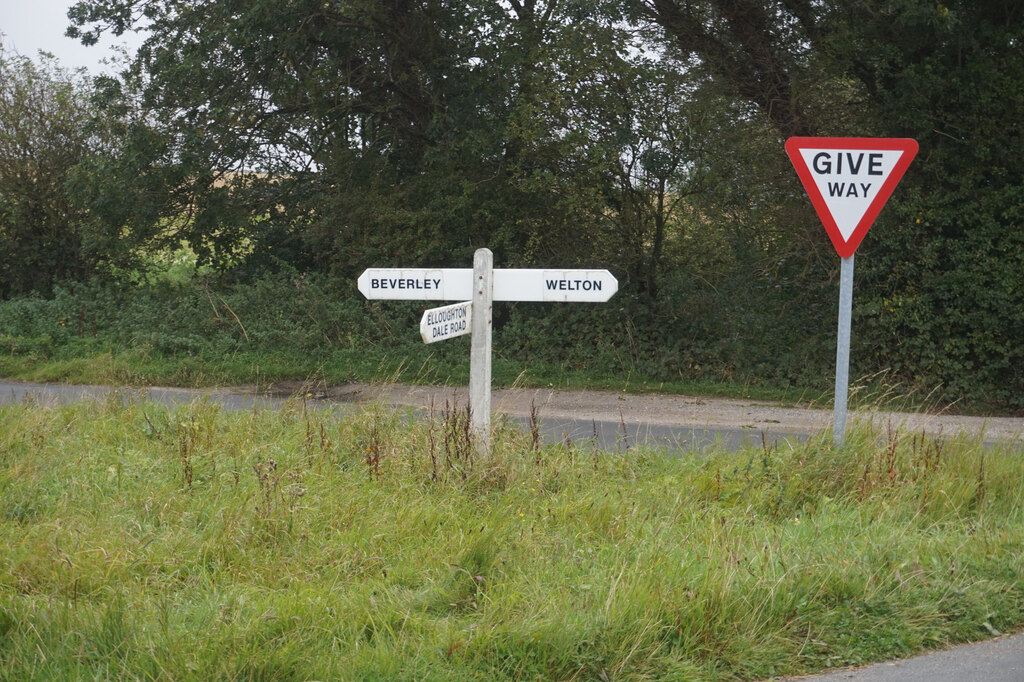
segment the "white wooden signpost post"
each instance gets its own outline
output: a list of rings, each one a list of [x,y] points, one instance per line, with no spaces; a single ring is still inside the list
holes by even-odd
[[[558,269],[494,269],[492,252],[486,248],[475,251],[473,268],[371,268],[364,271],[357,280],[358,289],[366,298],[376,300],[412,300],[461,301],[454,304],[427,310],[421,319],[420,334],[426,344],[471,333],[470,384],[470,402],[471,424],[478,450],[485,455],[490,451],[491,347],[493,301],[566,302],[605,302],[618,291],[618,283],[608,270]]]
[[[854,253],[918,151],[918,143],[911,139],[871,138],[820,138],[794,137],[787,140],[785,148],[841,260],[833,435],[834,444],[840,446],[844,443],[847,408],[853,284]]]
[[[476,250],[474,257],[472,301],[473,321],[471,336],[470,377],[470,424],[478,452],[482,457],[490,455],[491,374],[492,317],[493,305],[493,255],[489,249],[484,248]]]

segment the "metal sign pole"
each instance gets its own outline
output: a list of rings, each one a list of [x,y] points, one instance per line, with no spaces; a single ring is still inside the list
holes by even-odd
[[[842,446],[845,441],[845,431],[847,416],[847,405],[849,378],[849,364],[853,289],[854,253],[849,256],[841,259],[840,288],[836,362],[836,377],[835,386],[833,440],[835,446]]]
[[[483,457],[489,456],[490,452],[491,372],[493,275],[493,254],[488,248],[481,248],[476,251],[474,257],[471,326],[470,393],[471,429],[475,440],[477,452]]]

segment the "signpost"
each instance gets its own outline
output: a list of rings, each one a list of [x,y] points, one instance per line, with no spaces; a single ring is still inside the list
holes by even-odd
[[[493,255],[487,248],[475,251],[473,268],[371,268],[364,271],[357,280],[358,289],[367,298],[373,300],[410,300],[461,301],[455,304],[427,310],[421,319],[420,334],[426,344],[471,333],[470,390],[471,425],[479,452],[485,455],[490,451],[491,348],[493,301],[562,302],[605,302],[618,291],[618,283],[608,270],[560,269],[493,269]]]
[[[918,143],[911,139],[865,138],[820,138],[794,137],[787,140],[785,148],[841,260],[833,435],[834,445],[844,444],[848,394],[854,255],[857,248],[909,166],[918,150]]]

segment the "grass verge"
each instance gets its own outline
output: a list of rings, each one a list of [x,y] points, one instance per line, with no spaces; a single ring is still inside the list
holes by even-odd
[[[224,412],[206,401],[172,408],[113,397],[66,407],[11,405],[0,413],[0,680],[91,679],[481,679],[750,680],[906,655],[1024,625],[1024,459],[1019,448],[983,448],[975,442],[856,430],[843,450],[817,439],[789,450],[765,448],[676,459],[654,451],[598,452],[585,445],[535,447],[530,434],[499,425],[492,458],[480,461],[468,440],[464,413],[452,409],[420,423],[377,405],[352,414],[307,410],[301,402],[279,411]]]

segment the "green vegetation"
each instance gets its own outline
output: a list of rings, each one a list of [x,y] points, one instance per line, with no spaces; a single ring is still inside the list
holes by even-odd
[[[97,281],[56,287],[53,297],[29,296],[0,303],[0,376],[23,380],[138,386],[163,385],[194,387],[243,384],[272,389],[274,384],[372,382],[466,385],[469,371],[469,337],[424,346],[418,335],[418,323],[426,304],[419,302],[366,302],[351,282],[287,270],[249,283],[225,284],[209,276],[179,276],[182,258],[165,259],[173,265],[146,284],[127,287]],[[679,326],[664,328],[648,317],[639,321],[627,293],[602,305],[498,304],[492,376],[495,386],[582,388],[762,399],[791,404],[827,406],[832,398],[832,370],[798,366],[795,353],[775,357],[781,338],[764,334],[740,344],[723,333],[716,337],[708,328],[739,330],[734,317],[682,321],[680,311],[673,312]],[[867,376],[872,351],[863,342],[855,344],[853,405],[900,409],[954,408],[965,413],[996,414],[1007,412],[1004,402],[982,398],[960,399],[949,391],[919,392],[885,372]],[[692,324],[702,325],[709,338],[696,336],[688,347],[677,337]],[[834,347],[822,346],[819,353],[834,356]],[[784,338],[795,344],[792,329]]]
[[[424,347],[415,334],[422,303],[367,303],[355,290],[355,277],[367,266],[467,267],[474,248],[491,247],[499,267],[609,267],[621,291],[603,305],[506,304],[495,307],[496,383],[693,392],[820,401],[832,381],[838,262],[782,150],[788,135],[915,137],[922,151],[859,252],[851,371],[872,401],[918,395],[988,413],[1024,409],[1024,152],[1019,123],[1024,87],[1024,4],[923,0],[513,0],[509,1],[379,0],[80,0],[70,9],[71,33],[87,43],[145,25],[148,38],[120,75],[94,80],[0,50],[0,376],[140,385],[375,380],[466,383],[466,338]],[[672,458],[656,452],[597,453],[588,443],[536,449],[530,436],[501,425],[492,459],[476,460],[458,412],[420,423],[378,407],[350,414],[290,409],[226,414],[207,402],[173,409],[116,397],[66,408],[23,404],[0,408],[0,679],[750,679],[897,656],[1024,625],[1024,460],[1019,449],[890,433],[854,432],[840,451],[819,438],[795,448]]]
[[[516,0],[505,3],[474,0],[221,0],[187,5],[165,0],[78,0],[69,11],[69,34],[89,42],[146,26],[145,44],[119,74],[92,81],[0,51],[0,302],[26,310],[54,300],[79,339],[66,342],[57,330],[0,325],[13,367],[60,359],[136,367],[181,362],[180,383],[257,372],[240,361],[270,355],[265,365],[308,373],[310,364],[379,365],[385,353],[343,354],[367,343],[418,366],[425,350],[404,352],[411,307],[368,306],[350,288],[361,270],[373,266],[465,267],[477,247],[488,246],[500,267],[607,267],[620,279],[620,293],[605,306],[511,306],[499,313],[501,352],[512,367],[548,367],[620,383],[708,382],[821,392],[833,370],[838,260],[784,153],[789,135],[912,137],[922,150],[858,251],[852,372],[982,410],[1024,409],[1024,165],[1019,121],[1024,89],[1024,10],[1020,4],[956,0]],[[238,299],[272,291],[290,327],[274,330]],[[193,271],[176,273],[176,287],[154,285],[154,271],[183,246],[195,259]],[[132,320],[108,320],[109,298],[124,306]],[[155,299],[147,319],[138,303]],[[82,348],[93,329],[93,355]]]
[[[110,246],[110,234],[67,191],[77,167],[93,154],[113,151],[112,140],[99,122],[102,117],[86,95],[90,88],[85,74],[63,71],[53,58],[41,58],[39,63],[8,54],[0,41],[0,211],[0,298],[37,292],[49,293],[56,282],[85,279],[96,274],[104,253]]]
[[[585,443],[534,448],[529,433],[500,426],[491,460],[476,460],[465,438],[465,417],[456,410],[419,422],[376,406],[352,413],[309,410],[299,401],[280,411],[225,412],[205,401],[172,409],[114,394],[107,399],[60,408],[28,404],[0,407],[0,680],[97,679],[753,679],[895,657],[1024,625],[1024,461],[1019,450],[891,432],[855,431],[840,451],[819,438],[790,450],[756,449],[691,458],[646,451],[597,452]]]
[[[26,297],[0,303],[0,375],[14,379],[139,386],[152,385],[206,386],[232,384],[268,385],[283,382],[403,381],[407,383],[464,384],[468,383],[468,337],[425,346],[419,338],[418,323],[425,305],[421,302],[366,302],[352,283],[291,271],[250,283],[216,287],[210,280],[163,277],[147,285],[124,287],[96,282],[57,288],[52,298]],[[779,339],[767,336],[746,346],[747,356],[732,342],[701,339],[688,350],[672,339],[681,330],[634,322],[626,295],[605,305],[500,304],[494,343],[494,384],[499,385],[653,391],[810,402],[829,401],[830,376],[788,366],[802,381],[795,383],[767,368]],[[960,407],[991,411],[993,405],[981,402]],[[914,404],[903,389],[890,397]],[[879,404],[881,389],[874,389],[867,400]]]

